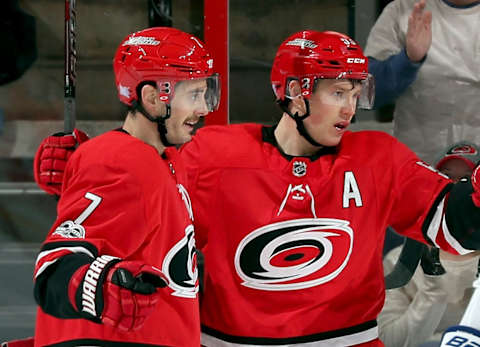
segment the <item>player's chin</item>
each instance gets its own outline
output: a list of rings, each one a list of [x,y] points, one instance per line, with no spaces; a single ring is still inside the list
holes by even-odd
[[[175,134],[167,132],[167,137],[166,135],[168,142],[169,142],[174,145],[181,145],[188,142],[192,140],[192,136],[190,133],[181,131],[183,132],[176,132]]]
[[[187,133],[182,134],[182,136],[178,138],[180,139],[179,140],[180,144],[186,143],[192,140],[192,135],[193,134],[185,132]]]
[[[185,137],[181,139],[180,139],[174,143],[172,144],[179,146],[180,146],[191,141],[192,139],[191,135],[190,137]]]
[[[343,134],[342,135],[338,135],[338,134],[336,135],[327,137],[320,142],[321,144],[327,147],[333,147],[338,146],[342,138]]]

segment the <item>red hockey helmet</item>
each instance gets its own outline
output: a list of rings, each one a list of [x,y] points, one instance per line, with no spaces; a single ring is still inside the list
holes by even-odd
[[[362,81],[363,86],[361,95],[358,101],[358,106],[362,108],[369,108],[373,107],[374,87],[373,77],[368,74],[368,59],[364,56],[361,48],[356,42],[346,35],[331,31],[320,32],[308,30],[296,33],[287,38],[280,46],[275,57],[271,73],[271,81],[273,90],[278,100],[285,100],[288,81],[294,79],[300,81],[303,96],[308,99],[312,93],[315,83],[319,79],[350,79]]]
[[[192,35],[173,28],[165,27],[155,27],[139,31],[128,35],[118,47],[114,57],[114,73],[120,102],[130,105],[139,98],[136,89],[139,84],[146,81],[156,82],[160,95],[160,99],[168,103],[172,100],[176,83],[183,80],[201,79],[206,78],[208,90],[205,96],[207,106],[211,112],[218,107],[220,96],[220,89],[218,75],[213,73],[213,59],[210,55],[201,41]]]

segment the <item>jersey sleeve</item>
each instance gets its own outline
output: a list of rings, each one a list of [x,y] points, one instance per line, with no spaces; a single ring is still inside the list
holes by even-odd
[[[384,60],[378,60],[372,57],[369,58],[369,72],[374,76],[376,89],[374,107],[377,108],[389,103],[394,102],[416,79],[419,68],[421,67],[421,63],[415,63],[410,61],[406,54],[405,50],[400,51],[402,52],[393,55]]]
[[[392,151],[394,159],[393,169],[394,175],[394,182],[392,191],[394,199],[391,215],[390,224],[397,231],[406,236],[442,249],[453,254],[467,254],[480,249],[480,209],[474,205],[471,195],[473,191],[471,181],[466,178],[461,180],[455,184],[445,176],[427,164],[421,161],[404,145],[397,141]]]
[[[393,167],[393,173],[394,177],[391,195],[394,199],[389,223],[395,230],[403,235],[417,240],[424,243],[428,243],[428,239],[424,235],[424,229],[431,220],[430,215],[441,203],[451,187],[451,182],[447,177],[440,173],[430,166],[422,161],[405,145],[399,141],[395,140],[392,147]]]
[[[68,299],[68,287],[70,279],[75,271],[84,265],[90,263],[99,256],[108,255],[122,258],[135,258],[135,252],[146,239],[150,231],[145,215],[144,201],[140,185],[134,175],[122,166],[112,167],[102,164],[83,166],[76,165],[81,158],[72,157],[72,163],[68,163],[65,174],[64,183],[65,188],[57,208],[57,218],[39,252],[34,269],[35,297],[40,306],[48,313],[64,318],[75,317],[76,313]]]

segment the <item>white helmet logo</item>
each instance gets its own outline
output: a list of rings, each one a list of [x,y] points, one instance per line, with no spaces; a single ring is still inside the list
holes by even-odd
[[[363,64],[365,63],[365,59],[363,58],[347,58],[347,63]]]
[[[128,38],[128,40],[124,42],[122,46],[130,45],[134,46],[141,45],[158,45],[161,43],[158,41],[153,37],[135,36],[133,36]]]
[[[309,40],[305,39],[297,38],[293,40],[288,42],[286,45],[293,46],[298,46],[302,48],[316,48],[318,45],[314,43],[314,41]]]

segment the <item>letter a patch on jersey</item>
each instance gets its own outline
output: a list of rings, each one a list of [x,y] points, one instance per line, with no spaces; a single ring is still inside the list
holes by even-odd
[[[344,176],[344,180],[343,203],[343,208],[350,208],[350,200],[353,199],[357,208],[363,206],[361,195],[354,174],[350,171],[346,171]]]

